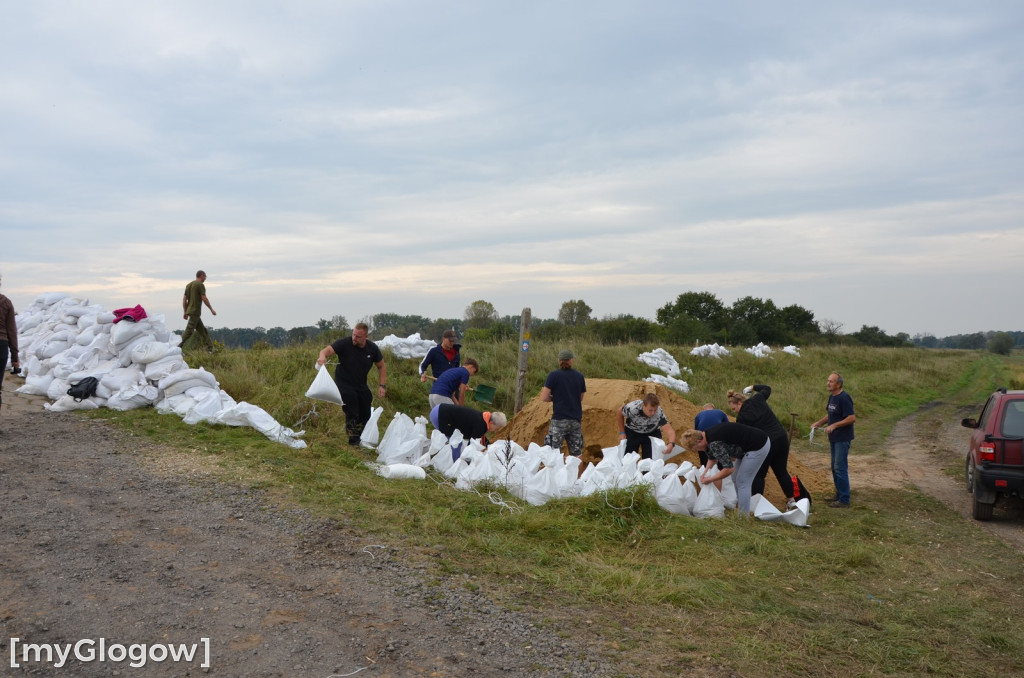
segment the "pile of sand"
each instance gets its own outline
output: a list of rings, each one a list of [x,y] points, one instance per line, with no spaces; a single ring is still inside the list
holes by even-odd
[[[665,415],[678,434],[693,427],[693,422],[699,408],[680,394],[658,383],[587,378],[587,394],[584,398],[582,426],[586,450],[584,458],[604,448],[617,446],[619,440],[616,413],[625,403],[643,398],[646,393],[653,392],[658,395]],[[542,444],[549,426],[552,410],[551,404],[541,401],[539,395],[527,403],[520,412],[513,417],[506,428],[491,436],[492,441],[507,437],[526,448],[531,442]],[[790,472],[799,476],[815,500],[822,499],[833,493],[834,488],[827,474],[807,467],[791,452],[788,465]],[[769,472],[766,482],[765,497],[781,508],[785,499],[773,474]],[[668,460],[677,463],[687,460],[699,465],[699,458],[696,452],[686,451]]]

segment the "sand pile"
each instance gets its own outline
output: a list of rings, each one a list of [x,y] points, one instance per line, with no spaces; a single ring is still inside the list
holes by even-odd
[[[680,394],[660,384],[644,382],[587,378],[587,394],[584,398],[582,428],[587,452],[591,453],[600,449],[617,446],[619,439],[615,413],[624,403],[641,398],[650,391],[659,395],[662,409],[678,435],[691,427],[699,408]],[[491,436],[491,440],[498,440],[507,436],[525,448],[532,442],[542,444],[548,429],[552,410],[551,404],[542,402],[538,396],[527,403],[506,428]],[[816,501],[833,494],[834,488],[828,474],[808,468],[800,460],[797,453],[791,452],[789,459],[789,471],[799,476]],[[769,472],[766,482],[765,497],[777,506],[784,506],[784,497],[773,474]],[[699,464],[697,452],[686,451],[668,460],[678,463],[684,460]]]

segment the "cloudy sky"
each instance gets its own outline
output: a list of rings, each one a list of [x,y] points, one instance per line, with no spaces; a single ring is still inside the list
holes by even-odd
[[[111,309],[139,304],[181,329],[180,294],[199,267],[207,271],[214,327],[295,327],[342,314],[351,322],[377,312],[460,318],[472,300],[487,299],[503,315],[554,317],[563,301],[583,298],[599,317],[626,313],[649,318],[685,291],[711,291],[727,304],[748,295],[804,307],[852,332],[866,324],[913,335],[1024,329],[1019,303],[1008,304],[1005,291],[1024,284],[1024,55],[1024,6],[1016,2],[848,2],[511,1],[313,0],[4,2],[0,30],[0,287],[21,311],[43,292],[64,291]]]

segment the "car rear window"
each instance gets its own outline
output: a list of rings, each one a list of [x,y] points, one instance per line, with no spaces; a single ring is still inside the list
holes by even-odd
[[[1011,400],[1007,402],[1002,424],[1002,435],[1006,437],[1020,437],[1024,436],[1024,400]]]

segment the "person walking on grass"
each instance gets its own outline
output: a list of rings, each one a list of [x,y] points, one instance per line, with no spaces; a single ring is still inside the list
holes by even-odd
[[[182,336],[182,348],[195,332],[206,351],[212,352],[213,345],[208,332],[201,319],[201,311],[204,304],[208,307],[212,315],[217,315],[206,295],[205,283],[207,276],[203,269],[196,272],[196,279],[186,285],[182,301],[184,318],[188,322]]]
[[[852,397],[843,389],[844,379],[837,371],[829,375],[826,385],[829,395],[826,408],[826,416],[815,422],[811,427],[812,431],[824,425],[829,438],[831,457],[831,468],[836,494],[830,501],[829,506],[833,508],[848,508],[850,504],[850,487],[848,467],[849,450],[854,436],[854,423],[856,419]]]
[[[464,365],[445,370],[440,376],[436,378],[428,396],[428,400],[431,407],[445,403],[459,405],[465,405],[465,394],[468,389],[469,378],[479,373],[479,364],[474,358],[467,358]]]
[[[368,325],[361,322],[355,325],[351,337],[345,337],[323,348],[319,354],[317,361],[318,366],[324,365],[331,356],[338,356],[338,361],[335,371],[335,380],[344,404],[342,408],[346,416],[346,428],[349,445],[358,445],[363,429],[371,416],[373,395],[367,385],[367,377],[371,366],[377,366],[379,381],[377,392],[379,398],[383,398],[386,393],[386,367],[382,352],[374,342],[368,340]]]

